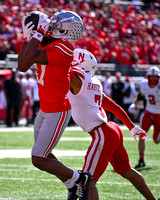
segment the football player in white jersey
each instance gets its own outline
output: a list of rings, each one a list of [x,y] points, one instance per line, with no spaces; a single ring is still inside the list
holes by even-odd
[[[96,67],[97,62],[94,56],[89,52],[83,49],[74,49],[74,59],[70,74],[70,90],[68,94],[69,99],[72,107],[72,116],[75,122],[85,131],[89,133],[92,138],[92,141],[89,147],[85,157],[85,162],[82,171],[92,173],[93,179],[90,185],[90,193],[89,200],[98,200],[99,198],[98,192],[96,187],[96,183],[100,177],[104,172],[109,162],[110,162],[116,172],[121,175],[125,178],[129,180],[135,187],[146,199],[155,200],[155,198],[145,182],[144,178],[135,170],[130,166],[128,155],[123,145],[123,134],[118,125],[113,122],[108,122],[104,109],[110,111],[126,125],[130,131],[132,136],[136,141],[136,134],[145,141],[147,138],[147,133],[140,128],[134,125],[125,112],[122,108],[108,97],[104,95],[100,81],[93,75]],[[73,181],[68,181],[66,185],[69,191],[68,194],[74,200],[78,198],[75,192],[77,187],[75,183],[73,188]]]
[[[140,100],[146,99],[146,105],[144,113],[140,121],[140,127],[147,132],[153,124],[154,129],[153,134],[153,140],[156,144],[160,143],[160,80],[159,82],[160,76],[160,70],[155,66],[149,68],[146,75],[146,79],[145,79],[140,83],[140,87],[141,93],[137,96],[137,100],[135,102],[136,105]],[[134,167],[137,168],[143,167],[146,165],[144,161],[145,143],[145,142],[140,139],[139,140],[138,146],[139,154],[139,160],[138,164]]]

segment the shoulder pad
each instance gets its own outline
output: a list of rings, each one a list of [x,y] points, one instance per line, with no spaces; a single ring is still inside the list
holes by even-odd
[[[80,77],[84,79],[85,79],[85,72],[80,68],[76,67],[72,67],[72,69],[74,72],[75,73]]]

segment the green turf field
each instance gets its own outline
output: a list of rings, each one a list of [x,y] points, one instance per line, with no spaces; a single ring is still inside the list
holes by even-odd
[[[54,176],[38,170],[32,166],[30,158],[13,158],[8,156],[8,158],[0,158],[0,200],[36,200],[65,200],[66,198],[67,191],[63,184]],[[142,200],[144,199],[142,195],[137,192],[131,184],[113,171],[111,166],[109,165],[106,171],[100,179],[97,186],[99,192],[100,200]],[[146,150],[146,161],[147,165],[141,172],[152,191],[157,199],[160,198],[160,145],[153,144],[151,131],[150,130]],[[25,150],[30,152],[33,144],[33,131],[14,131],[4,132],[0,129],[0,157],[3,157],[3,150],[11,150],[10,152],[14,154],[14,150]],[[69,131],[65,131],[61,140],[55,150],[59,152],[58,150],[63,150],[65,153],[69,150],[75,150],[74,153],[81,151],[85,153],[90,143],[89,135],[81,131],[75,131],[71,130]],[[132,138],[128,130],[123,130],[124,134],[124,143],[130,158],[130,162],[133,167],[137,163],[138,157],[137,143]],[[75,170],[78,170],[82,168],[84,160],[84,156],[60,155],[59,158],[65,165]]]

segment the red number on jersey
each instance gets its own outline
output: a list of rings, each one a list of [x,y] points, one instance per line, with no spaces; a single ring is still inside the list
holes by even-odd
[[[102,117],[105,118],[105,114],[103,112],[102,108],[100,107],[101,105],[101,95],[95,95],[95,102],[98,103],[99,109]]]
[[[95,102],[98,103],[98,106],[101,106],[101,96],[99,95],[95,95]]]
[[[43,80],[45,72],[46,65],[41,65],[41,70],[36,72],[37,82],[42,85],[44,85],[44,80]]]
[[[151,104],[156,104],[155,97],[154,95],[148,95],[150,105]]]

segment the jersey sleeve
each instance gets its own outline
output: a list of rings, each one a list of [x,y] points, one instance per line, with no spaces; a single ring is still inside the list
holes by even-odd
[[[81,69],[78,67],[72,67],[72,70],[74,74],[76,74],[83,79],[85,79],[85,72]]]

